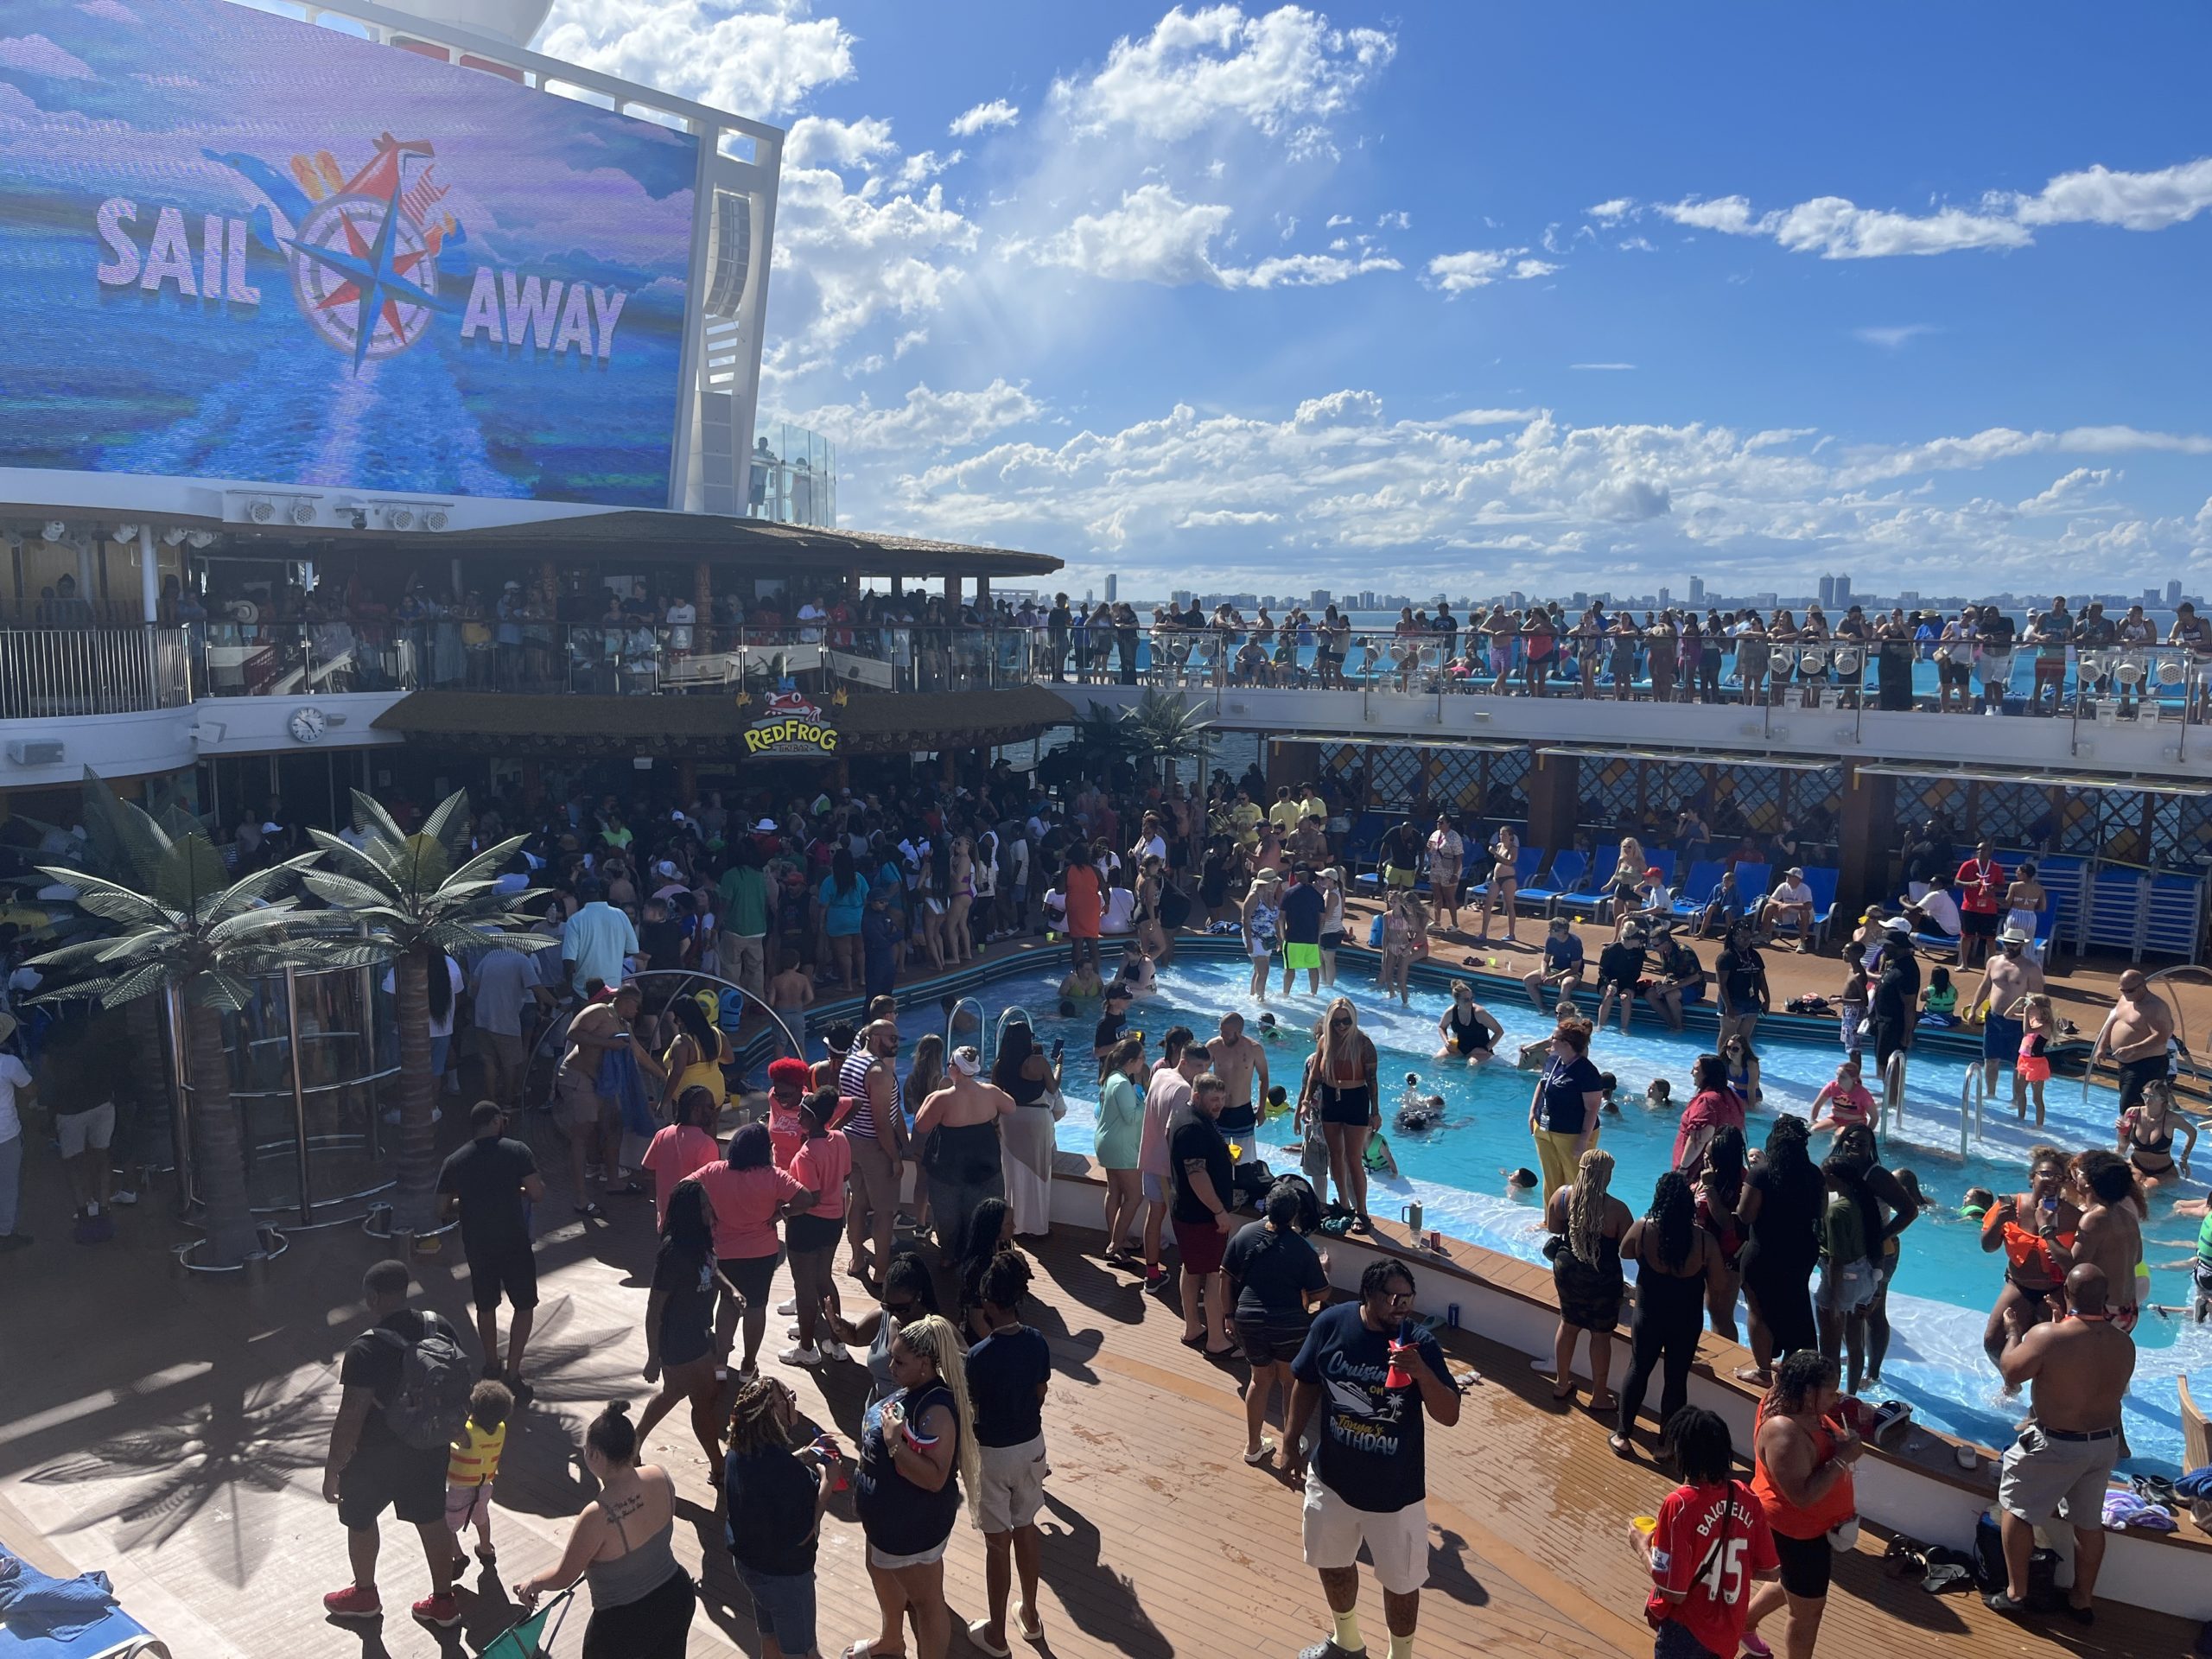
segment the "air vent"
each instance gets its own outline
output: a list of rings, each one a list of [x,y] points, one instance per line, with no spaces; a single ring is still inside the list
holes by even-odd
[[[22,740],[7,741],[6,756],[15,765],[25,766],[48,766],[60,764],[65,757],[65,745],[59,740]]]

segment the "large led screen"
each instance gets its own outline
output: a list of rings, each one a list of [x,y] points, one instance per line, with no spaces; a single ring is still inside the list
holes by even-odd
[[[0,466],[649,506],[668,505],[698,160],[694,137],[464,68],[217,0],[3,0],[0,12]]]

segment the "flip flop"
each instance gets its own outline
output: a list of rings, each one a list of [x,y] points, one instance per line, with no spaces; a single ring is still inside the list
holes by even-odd
[[[969,1621],[968,1627],[969,1638],[973,1645],[992,1659],[1009,1659],[1009,1651],[1007,1648],[993,1644],[986,1638],[990,1622],[987,1618]]]
[[[1276,1444],[1273,1440],[1263,1437],[1257,1451],[1243,1453],[1243,1460],[1246,1465],[1256,1467],[1261,1465],[1272,1457],[1276,1449]]]
[[[1046,1636],[1040,1618],[1033,1624],[1017,1626],[1018,1631],[1025,1641],[1033,1643],[1041,1643]]]

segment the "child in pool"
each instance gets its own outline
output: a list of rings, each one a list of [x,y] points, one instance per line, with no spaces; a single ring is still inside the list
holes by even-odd
[[[1266,1094],[1263,1117],[1272,1117],[1278,1115],[1288,1107],[1287,1091],[1284,1085],[1275,1084],[1269,1087]]]
[[[2009,1014],[2022,1022],[2024,1032],[2016,1057],[2016,1106],[2018,1116],[2024,1122],[2029,1099],[2032,1099],[2037,1127],[2045,1122],[2044,1085],[2052,1073],[2048,1047],[2057,1026],[2054,1009],[2049,995],[2033,992],[2019,999]]]
[[[1620,1108],[1616,1097],[1618,1084],[1618,1076],[1610,1072],[1601,1072],[1599,1078],[1601,1088],[1601,1112],[1618,1116]]]
[[[1509,1171],[1501,1169],[1501,1173],[1506,1176],[1505,1196],[1513,1201],[1524,1203],[1533,1201],[1536,1194],[1538,1178],[1535,1173],[1523,1166]]]
[[[1263,1012],[1258,1018],[1258,1033],[1262,1040],[1272,1042],[1281,1040],[1282,1032],[1273,1012]]]
[[[1648,1085],[1643,1099],[1643,1104],[1648,1110],[1663,1112],[1675,1109],[1671,1092],[1671,1084],[1666,1079],[1659,1077]]]
[[[1977,1186],[1970,1188],[1964,1193],[1959,1212],[1961,1217],[1979,1223],[1984,1218],[1987,1211],[1996,1202],[1994,1192],[1985,1187]]]

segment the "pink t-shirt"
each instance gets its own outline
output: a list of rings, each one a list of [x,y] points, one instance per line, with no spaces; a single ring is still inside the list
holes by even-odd
[[[666,1126],[655,1134],[644,1155],[641,1166],[654,1175],[657,1225],[664,1223],[666,1210],[676,1187],[683,1179],[720,1159],[720,1149],[712,1135],[696,1125]]]
[[[1175,1068],[1162,1066],[1155,1069],[1148,1084],[1140,1141],[1140,1169],[1143,1174],[1154,1176],[1164,1183],[1170,1178],[1172,1163],[1167,1138],[1167,1122],[1173,1111],[1191,1100],[1192,1085]]]
[[[714,1217],[713,1240],[716,1258],[722,1260],[753,1259],[775,1254],[779,1246],[774,1222],[778,1209],[804,1190],[790,1173],[772,1163],[758,1168],[734,1170],[724,1160],[706,1165],[695,1177],[705,1189]]]
[[[1853,1087],[1847,1092],[1832,1082],[1823,1086],[1815,1097],[1812,1106],[1815,1115],[1824,1103],[1830,1104],[1830,1119],[1840,1128],[1872,1123],[1876,1103],[1871,1095],[1862,1085]]]
[[[834,1129],[804,1141],[789,1166],[791,1175],[802,1187],[819,1194],[817,1201],[806,1213],[810,1216],[832,1219],[842,1217],[845,1212],[846,1185],[853,1163],[850,1144],[842,1131]]]
[[[1742,1099],[1731,1090],[1707,1090],[1694,1096],[1681,1116],[1673,1154],[1674,1166],[1682,1169],[1688,1144],[1697,1131],[1710,1127],[1716,1130],[1731,1126],[1741,1130],[1745,1125],[1745,1109]]]

